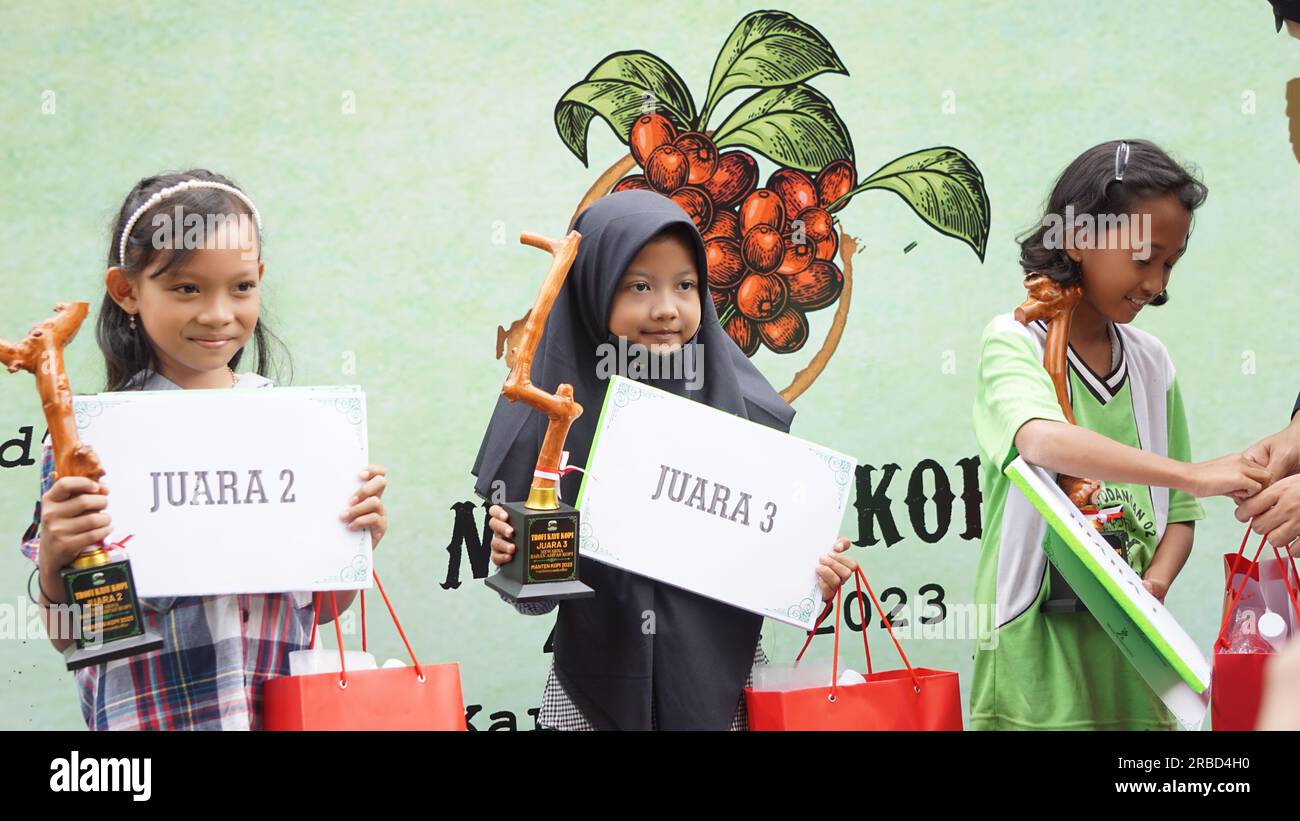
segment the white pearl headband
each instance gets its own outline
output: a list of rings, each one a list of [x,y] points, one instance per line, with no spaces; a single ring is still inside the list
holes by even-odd
[[[156,192],[131,215],[122,232],[119,243],[119,264],[125,268],[125,257],[128,236],[136,223],[144,213],[174,193],[195,188],[210,188],[225,191],[238,197],[248,206],[257,225],[259,236],[262,232],[262,222],[260,214],[249,198],[237,188],[220,182],[200,180],[187,180]]]

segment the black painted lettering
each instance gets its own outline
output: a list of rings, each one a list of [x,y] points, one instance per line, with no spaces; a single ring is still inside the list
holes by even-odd
[[[873,546],[878,543],[875,533],[875,524],[878,520],[887,548],[902,540],[892,515],[891,502],[888,496],[888,488],[893,477],[900,469],[898,465],[893,463],[882,466],[884,474],[880,483],[872,488],[872,474],[876,469],[871,465],[861,465],[855,470],[856,494],[854,506],[858,513],[859,538],[853,543],[860,546]]]
[[[956,462],[962,471],[963,490],[961,497],[963,503],[965,516],[965,528],[961,535],[962,540],[977,540],[981,538],[982,532],[981,506],[983,497],[980,486],[980,457],[976,455]]]
[[[951,524],[952,506],[955,498],[945,471],[934,459],[924,459],[913,469],[909,482],[909,489],[906,501],[913,530],[922,541],[929,544],[937,543],[945,536]],[[937,520],[935,530],[928,529],[925,517],[925,505],[927,501],[924,486],[924,478],[926,471],[933,475],[934,491],[933,500],[936,506]]]
[[[490,731],[517,731],[517,722],[514,712],[502,710],[491,714],[490,717],[494,722],[488,729]]]
[[[461,547],[468,554],[473,578],[485,578],[487,574],[487,566],[490,555],[491,532],[487,525],[486,515],[482,539],[480,538],[473,512],[477,506],[473,501],[454,503],[450,508],[455,514],[451,539],[446,548],[448,555],[448,566],[446,580],[439,585],[444,590],[460,588]],[[484,502],[484,508],[488,508],[488,503]]]
[[[9,440],[0,445],[0,467],[9,468],[34,465],[37,461],[31,456],[33,431],[33,426],[23,426],[18,429],[20,436]],[[17,456],[8,455],[13,448],[17,448]]]

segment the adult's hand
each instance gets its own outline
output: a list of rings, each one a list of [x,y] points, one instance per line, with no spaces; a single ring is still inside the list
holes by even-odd
[[[1300,535],[1300,475],[1294,475],[1282,479],[1238,505],[1235,516],[1241,522],[1253,521],[1252,530],[1261,535],[1267,535],[1269,543],[1277,547],[1287,547]]]
[[[1245,450],[1244,454],[1247,458],[1269,469],[1270,479],[1274,482],[1296,473],[1300,466],[1300,414],[1296,414],[1296,418],[1286,427],[1276,433],[1262,439]]]

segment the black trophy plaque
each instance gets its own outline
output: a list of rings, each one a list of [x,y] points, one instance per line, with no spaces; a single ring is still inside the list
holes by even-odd
[[[142,615],[129,562],[126,558],[97,563],[79,567],[77,562],[61,571],[69,603],[75,606],[73,643],[64,650],[67,669],[72,670],[162,648],[164,643],[161,637],[147,630]]]

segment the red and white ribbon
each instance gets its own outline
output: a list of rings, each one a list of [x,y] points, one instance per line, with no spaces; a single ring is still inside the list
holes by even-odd
[[[1103,524],[1123,518],[1123,510],[1122,506],[1113,506],[1113,507],[1102,509],[1097,512],[1093,518],[1098,522]]]
[[[534,476],[535,478],[552,480],[557,482],[557,496],[558,494],[558,483],[562,476],[574,471],[585,473],[584,469],[575,465],[570,465],[569,462],[570,451],[562,451],[562,457],[561,464],[558,469],[553,469],[546,466],[539,465],[535,467]]]

